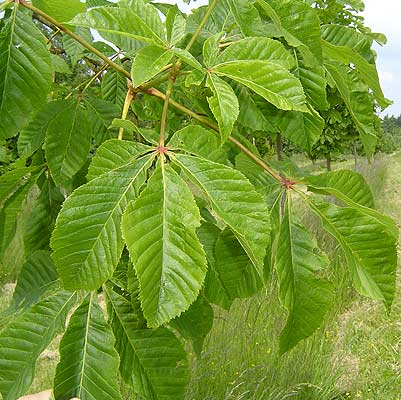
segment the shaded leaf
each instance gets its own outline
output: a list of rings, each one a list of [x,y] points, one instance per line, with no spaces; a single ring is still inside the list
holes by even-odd
[[[119,361],[117,352],[114,348],[114,339],[111,329],[106,322],[102,310],[96,302],[95,293],[90,293],[70,319],[69,325],[60,343],[60,361],[57,366],[54,384],[54,394],[56,400],[68,400],[76,396],[81,400],[103,399],[108,400],[117,400],[121,398],[117,380]]]
[[[23,11],[16,5],[0,34],[0,140],[15,136],[29,121],[31,113],[41,107],[51,89],[53,70],[50,54],[46,46],[44,36],[34,24],[30,15]]]
[[[121,357],[120,370],[123,380],[128,384],[133,387],[136,393],[149,400],[180,400],[184,399],[185,388],[189,380],[188,368],[185,351],[181,343],[170,331],[163,327],[155,329],[148,329],[140,308],[136,301],[132,302],[111,290],[107,288],[106,293],[111,313],[111,323],[116,341],[116,348]]]
[[[397,267],[396,239],[387,234],[383,225],[370,216],[362,213],[356,209],[346,207],[342,208],[332,204],[323,203],[318,204],[309,202],[311,208],[321,219],[324,227],[330,234],[336,238],[345,254],[353,283],[357,291],[366,296],[378,300],[383,300],[388,308],[394,299],[395,289],[395,274]]]
[[[4,400],[14,400],[25,394],[29,388],[33,380],[35,370],[35,366],[37,359],[44,349],[46,349],[56,335],[64,330],[65,321],[69,312],[75,301],[75,295],[68,292],[60,292],[41,301],[35,305],[25,313],[11,320],[7,326],[0,333],[0,390]]]
[[[277,242],[275,266],[279,283],[279,290],[281,302],[288,312],[287,320],[280,336],[280,349],[282,353],[288,351],[300,341],[312,335],[322,324],[334,300],[334,288],[331,282],[318,274],[328,266],[328,260],[317,252],[317,245],[313,236],[302,226],[294,222],[288,198],[284,216],[281,224]]]

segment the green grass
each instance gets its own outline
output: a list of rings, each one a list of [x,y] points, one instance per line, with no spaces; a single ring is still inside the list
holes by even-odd
[[[350,287],[349,279],[344,269],[344,260],[334,241],[324,234],[315,220],[302,209],[303,221],[317,230],[320,244],[333,258],[330,275],[337,288],[337,302],[325,327],[291,351],[280,358],[278,351],[278,335],[286,317],[277,300],[276,287],[271,287],[254,298],[235,302],[229,313],[216,308],[214,327],[206,339],[204,349],[200,359],[190,352],[191,381],[187,390],[186,400],[281,400],[285,399],[312,400],[360,399],[365,400],[401,400],[401,284],[399,280],[397,296],[389,316],[381,304],[361,298]],[[379,209],[401,222],[401,153],[375,160],[371,165],[361,160],[357,168],[366,178],[372,187]],[[50,388],[57,359],[51,352],[51,357],[42,356],[38,363],[37,376],[32,388],[32,392]],[[0,311],[6,307],[10,297],[9,287],[0,294]],[[137,399],[131,390],[122,385],[124,400]],[[353,160],[336,164],[334,168],[353,168]],[[56,340],[50,350],[57,350]]]

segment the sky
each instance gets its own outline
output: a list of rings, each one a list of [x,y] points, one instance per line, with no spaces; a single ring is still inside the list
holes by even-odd
[[[387,36],[388,42],[384,47],[375,44],[375,49],[378,55],[377,60],[377,66],[381,83],[385,96],[394,101],[394,104],[387,108],[383,114],[394,115],[401,115],[401,78],[397,75],[401,73],[401,0],[365,0],[365,10],[362,15],[365,17],[365,25],[370,27],[373,31],[383,33]]]

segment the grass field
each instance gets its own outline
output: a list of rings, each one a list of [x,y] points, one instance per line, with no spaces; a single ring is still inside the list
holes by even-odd
[[[276,287],[270,287],[254,298],[234,303],[230,313],[216,310],[214,328],[206,339],[203,353],[199,359],[192,354],[190,359],[192,379],[187,391],[187,400],[280,400],[284,399],[313,400],[355,399],[370,400],[401,400],[401,282],[399,282],[396,300],[389,316],[381,304],[363,299],[350,289],[349,281],[344,271],[342,256],[331,240],[325,237],[325,246],[334,259],[332,266],[332,278],[336,283],[338,301],[325,327],[284,356],[279,357],[277,338],[285,316],[276,299]],[[401,222],[401,153],[379,158],[371,165],[362,160],[358,168],[372,186],[377,202],[378,208]],[[57,358],[55,351],[57,347],[56,341],[50,351],[44,354],[38,364],[38,374],[31,391],[44,390],[50,386]],[[9,288],[4,288],[0,300],[0,309],[4,308],[10,296]],[[125,399],[135,399],[128,389],[123,387]],[[352,167],[351,161],[336,165],[337,168]]]

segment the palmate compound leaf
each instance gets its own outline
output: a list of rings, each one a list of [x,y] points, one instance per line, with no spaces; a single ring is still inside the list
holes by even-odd
[[[334,300],[334,288],[331,282],[319,275],[328,263],[328,259],[317,253],[317,245],[314,237],[302,226],[293,221],[293,217],[290,205],[290,199],[287,199],[284,216],[280,226],[276,249],[275,266],[279,283],[279,291],[281,302],[288,312],[286,324],[280,336],[280,353],[288,351],[300,341],[312,335],[321,325]]]
[[[48,346],[57,334],[61,333],[64,329],[66,319],[68,314],[75,302],[75,293],[71,293],[62,291],[55,294],[42,300],[36,304],[26,312],[11,320],[8,324],[0,333],[0,391],[3,396],[3,400],[14,400],[25,394],[32,382],[34,376],[36,361],[39,356]]]
[[[100,399],[105,400],[119,400],[121,397],[117,381],[119,358],[114,346],[114,337],[111,329],[105,320],[102,310],[96,300],[96,293],[92,292],[84,300],[72,316],[67,329],[60,343],[60,361],[57,366],[54,384],[54,395],[56,400],[68,400],[75,397],[84,400]]]
[[[269,240],[270,232],[269,212],[265,202],[246,178],[238,171],[221,164],[214,163],[202,158],[188,156],[178,153],[174,158],[174,163],[178,165],[193,183],[201,188],[209,199],[215,213],[233,232],[240,243],[259,272],[262,277],[266,247]]]
[[[110,287],[105,288],[108,307],[111,317],[111,323],[116,341],[115,345],[121,359],[120,370],[123,380],[128,384],[143,398],[147,400],[180,400],[184,399],[185,388],[189,380],[188,368],[185,351],[181,343],[174,334],[164,327],[160,327],[156,329],[148,329],[137,298],[131,300],[116,293]]]
[[[173,169],[170,165],[166,165],[160,160],[155,171],[149,180],[147,185],[137,200],[129,204],[124,214],[122,222],[122,231],[139,281],[141,306],[149,327],[157,327],[164,324],[188,309],[198,296],[206,274],[206,261],[204,252],[195,231],[200,224],[200,214],[192,194],[187,185]]]
[[[230,135],[239,114],[239,107],[238,100],[232,87],[226,82],[213,74],[208,74],[206,82],[206,86],[210,88],[213,95],[207,98],[211,110],[218,123],[222,142],[224,142]]]
[[[16,4],[9,19],[0,34],[0,140],[14,136],[28,123],[31,113],[42,105],[51,89],[52,75],[53,71],[51,58],[45,43],[45,38],[33,22],[31,16]]]
[[[382,300],[388,308],[394,299],[397,262],[397,252],[396,245],[397,239],[388,234],[384,225],[371,216],[364,213],[355,208],[343,207],[326,203],[318,203],[310,199],[308,203],[313,211],[322,221],[324,229],[338,241],[345,254],[354,287],[361,294],[376,300]]]
[[[120,227],[122,215],[128,203],[136,197],[138,189],[146,179],[146,172],[152,162],[153,158],[149,156],[134,161],[130,164],[111,170],[77,189],[65,202],[57,219],[56,227],[51,240],[51,245],[54,251],[53,257],[55,261],[60,278],[65,288],[95,290],[111,277],[123,251],[123,242]]]
[[[212,70],[217,75],[227,77],[249,88],[253,91],[261,96],[270,103],[280,109],[308,112],[305,95],[300,81],[285,68],[274,62],[262,60],[240,60],[223,63],[213,67]]]

